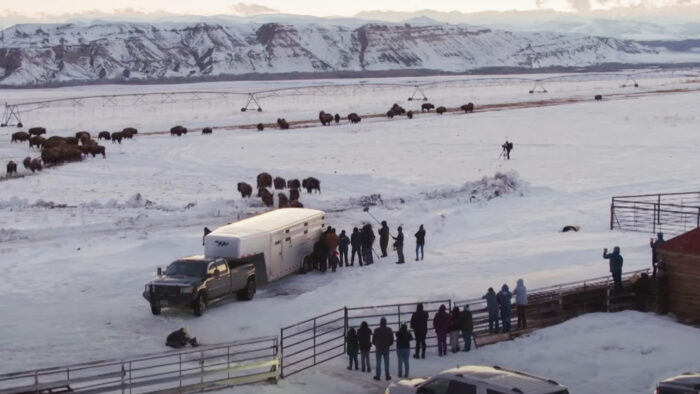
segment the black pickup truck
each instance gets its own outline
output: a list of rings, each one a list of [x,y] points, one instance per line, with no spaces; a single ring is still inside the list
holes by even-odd
[[[193,308],[195,316],[201,316],[208,305],[214,300],[235,294],[242,300],[251,300],[255,294],[256,286],[255,267],[250,263],[222,258],[209,259],[202,256],[192,256],[179,259],[171,263],[164,272],[159,268],[155,279],[145,285],[144,298],[149,301],[153,315],[159,315],[163,307],[180,307]]]

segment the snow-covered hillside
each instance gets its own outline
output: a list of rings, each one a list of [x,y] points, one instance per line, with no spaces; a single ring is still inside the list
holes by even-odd
[[[398,70],[461,72],[482,68],[499,68],[510,67],[528,70],[550,67],[585,67],[613,63],[674,62],[672,58],[659,56],[658,50],[633,42],[593,36],[547,33],[519,33],[468,26],[387,24],[368,24],[356,27],[338,25],[257,23],[226,24],[208,23],[184,24],[150,24],[125,23],[84,26],[68,24],[48,25],[32,24],[15,26],[0,32],[0,85],[22,86],[52,83],[139,80],[159,81],[170,78],[194,79],[208,77],[255,74],[260,78],[266,74],[300,73],[371,72]]]

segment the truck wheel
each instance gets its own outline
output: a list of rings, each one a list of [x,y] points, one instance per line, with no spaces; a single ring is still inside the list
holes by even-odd
[[[200,293],[194,303],[194,315],[199,317],[203,314],[206,308],[206,298],[204,294]]]
[[[239,299],[244,300],[252,300],[256,291],[256,289],[255,278],[249,278],[247,282],[247,284],[245,288],[237,293]]]
[[[150,305],[151,307],[151,311],[153,315],[160,315],[161,313],[161,306],[155,303],[151,303]]]

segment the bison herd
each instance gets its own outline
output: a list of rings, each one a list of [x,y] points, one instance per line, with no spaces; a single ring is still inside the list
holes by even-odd
[[[269,173],[263,172],[258,175],[256,181],[257,197],[260,197],[265,206],[270,207],[274,205],[274,196],[271,189],[277,192],[278,204],[278,208],[293,207],[303,208],[303,204],[299,203],[300,192],[300,188],[306,189],[307,193],[320,192],[320,181],[314,177],[304,178],[301,182],[297,179],[292,179],[286,180],[281,177],[273,177]],[[249,184],[245,182],[238,182],[237,189],[241,194],[241,198],[250,198],[253,193],[253,187]],[[278,192],[288,188],[289,196],[282,192]]]

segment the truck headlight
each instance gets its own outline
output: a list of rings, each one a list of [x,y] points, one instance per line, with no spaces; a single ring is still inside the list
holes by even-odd
[[[180,288],[181,294],[192,294],[194,289],[194,287],[192,286],[188,286],[186,287],[182,287]]]

